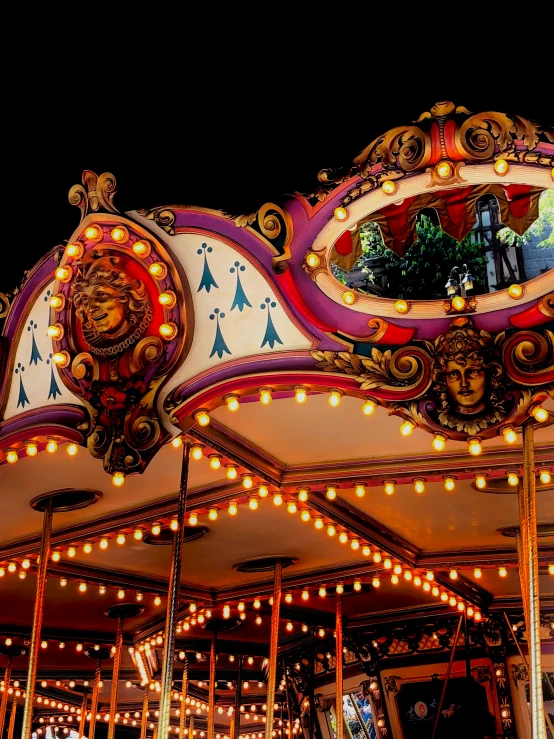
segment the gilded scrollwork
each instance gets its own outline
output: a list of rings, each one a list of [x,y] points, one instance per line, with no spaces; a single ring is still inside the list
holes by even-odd
[[[70,204],[74,205],[80,208],[81,212],[81,221],[90,213],[95,213],[101,210],[112,213],[118,213],[117,209],[113,206],[113,200],[117,190],[116,178],[110,173],[104,173],[98,176],[92,171],[86,170],[82,174],[82,184],[76,184],[70,189],[68,197]]]
[[[267,202],[257,211],[249,214],[236,216],[232,218],[237,228],[249,228],[261,237],[274,255],[273,262],[273,267],[279,271],[279,263],[290,259],[290,246],[293,236],[293,221],[287,210],[274,203]]]
[[[164,206],[151,209],[140,209],[136,211],[138,215],[154,222],[167,233],[170,235],[175,235],[175,224],[176,218],[175,209],[179,208],[179,206],[170,205],[172,206]]]

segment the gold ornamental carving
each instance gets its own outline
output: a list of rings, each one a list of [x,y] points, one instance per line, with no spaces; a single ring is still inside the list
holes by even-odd
[[[117,190],[116,179],[111,173],[104,173],[98,176],[92,171],[84,170],[82,177],[82,184],[76,184],[70,189],[68,197],[70,203],[80,208],[81,212],[81,221],[89,214],[101,211],[112,213],[118,213],[117,209],[113,206],[113,200]]]
[[[231,217],[238,228],[246,228],[250,230],[268,246],[273,255],[273,270],[280,271],[284,268],[279,264],[291,258],[290,247],[293,237],[293,224],[292,219],[288,211],[275,203],[267,202],[258,211],[248,214]]]

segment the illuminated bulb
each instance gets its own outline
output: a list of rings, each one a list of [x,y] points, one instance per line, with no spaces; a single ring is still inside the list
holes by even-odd
[[[375,552],[373,555],[373,560],[375,563],[379,563],[382,561],[382,557],[380,552]]]
[[[286,626],[286,630],[290,632],[293,630],[293,624],[290,622],[288,622]]]
[[[257,496],[250,496],[248,500],[248,506],[250,510],[257,510],[259,505],[259,502]]]
[[[414,482],[414,489],[416,493],[420,494],[424,492],[425,488],[424,480],[422,479],[415,479]]]
[[[171,443],[174,448],[178,448],[182,446],[182,437],[180,436],[176,436],[171,442]]]
[[[554,575],[554,564],[549,564],[548,567],[548,571],[550,575]]]
[[[123,589],[119,589],[117,593],[118,600],[119,599],[123,600],[125,596],[125,592]]]
[[[93,240],[98,239],[101,234],[101,233],[100,229],[96,226],[90,226],[86,228],[85,233],[85,237],[90,240]]]
[[[63,327],[58,324],[50,325],[47,330],[47,335],[51,338],[55,340],[60,340],[63,336]]]
[[[53,439],[49,439],[47,442],[46,449],[49,453],[55,453],[57,450],[58,446],[57,441]]]
[[[357,580],[356,579],[353,583],[353,587],[354,591],[359,592],[360,592],[362,588],[362,584],[361,581]]]
[[[17,451],[12,449],[9,449],[6,454],[6,461],[11,464],[13,464],[17,462],[19,457]]]
[[[322,638],[325,636],[325,630],[322,628],[321,627],[318,631],[318,635],[321,639]]]
[[[67,551],[67,553],[68,557],[72,558],[76,556],[76,548],[72,546],[70,546]]]
[[[480,568],[475,568],[473,572],[475,579],[480,579],[482,576],[482,572]]]
[[[162,280],[166,276],[167,272],[167,268],[163,263],[159,262],[154,262],[148,268],[151,275],[156,279]]]
[[[176,531],[179,529],[179,523],[177,519],[172,519],[170,522],[170,529],[175,532]]]
[[[480,441],[478,438],[475,437],[468,440],[469,448],[470,453],[475,456],[481,454],[482,448]]]
[[[433,581],[434,579],[434,573],[431,571],[427,571],[425,576],[428,581]]]
[[[142,240],[134,242],[132,248],[134,252],[137,256],[142,257],[148,256],[150,252],[151,248],[149,243]]]
[[[227,466],[226,464],[226,475],[228,479],[236,479],[238,475],[237,467],[236,466],[232,464],[228,464]]]
[[[340,206],[334,209],[334,218],[340,222],[347,220],[349,215],[348,210],[344,207]]]
[[[24,570],[26,570],[30,568],[31,563],[29,559],[28,558],[24,558],[21,564],[21,565]]]
[[[36,443],[34,442],[27,442],[25,446],[26,454],[31,457],[35,456],[38,452],[38,447]]]
[[[319,589],[318,593],[320,597],[326,597],[327,592],[325,587],[321,586]]]
[[[336,531],[335,527],[331,524],[327,525],[327,532],[328,536],[332,537],[335,536],[336,532]]]
[[[509,473],[507,477],[508,484],[514,487],[518,485],[519,481],[518,475],[514,473]]]
[[[393,494],[395,490],[394,483],[392,482],[386,482],[384,485],[384,490],[387,495],[391,495]]]
[[[328,402],[330,406],[335,407],[339,406],[341,401],[342,395],[343,395],[342,390],[334,389],[329,392]]]
[[[283,498],[281,493],[279,492],[275,492],[272,497],[273,503],[274,505],[278,506],[282,505],[283,501]]]
[[[309,591],[307,590],[303,590],[301,596],[302,599],[306,601],[309,599]]]
[[[442,161],[437,165],[436,169],[437,173],[440,178],[445,179],[451,177],[452,173],[452,167],[448,161]]]
[[[295,394],[295,399],[299,404],[303,404],[307,399],[307,388],[303,386],[298,386],[294,388]]]
[[[357,497],[361,498],[365,496],[366,489],[365,484],[361,483],[359,483],[355,485],[355,493]]]
[[[229,515],[234,516],[238,513],[238,506],[236,501],[230,501],[228,505],[228,511]]]
[[[299,488],[298,491],[298,500],[303,503],[307,502],[308,498],[308,488]]]
[[[260,402],[264,405],[270,405],[272,398],[272,392],[271,388],[262,388],[259,390],[259,394]]]
[[[435,451],[440,451],[444,450],[446,443],[446,437],[441,434],[435,434],[434,441],[433,439],[432,445]]]
[[[48,641],[43,640],[42,642],[41,640],[41,645],[40,645],[42,649],[46,649],[48,645],[47,642]]]
[[[196,512],[191,512],[188,519],[188,525],[192,526],[196,526],[198,522],[198,516]]]
[[[514,444],[517,440],[517,434],[513,427],[505,427],[502,432],[505,442],[509,444]]]
[[[85,582],[81,581],[79,584],[78,588],[79,592],[83,593],[86,592],[87,588],[87,584]]]
[[[506,567],[502,566],[498,568],[498,573],[500,577],[506,577],[507,575],[507,571]]]
[[[112,477],[112,481],[113,485],[117,487],[121,487],[124,484],[125,480],[125,476],[123,472],[115,472]]]
[[[410,436],[413,431],[415,427],[413,423],[409,421],[405,421],[400,427],[400,433],[404,436]]]
[[[458,602],[457,607],[460,612],[463,612],[465,609],[465,604],[462,602]]]
[[[394,574],[400,575],[402,572],[402,567],[400,564],[396,564],[393,570]]]
[[[344,587],[342,583],[338,583],[336,586],[336,593],[339,594],[343,594],[344,592]]]
[[[350,543],[352,549],[354,550],[358,550],[360,546],[359,540],[357,538],[353,538]]]
[[[161,324],[159,328],[159,332],[162,337],[167,340],[174,339],[178,332],[177,324],[170,322]]]
[[[426,580],[423,582],[423,586],[422,586],[424,591],[429,592],[431,589],[431,584],[427,581]]]
[[[65,266],[60,266],[55,271],[55,278],[63,282],[67,282],[71,279],[72,273],[72,268]]]
[[[381,188],[384,193],[388,195],[392,195],[396,192],[397,188],[397,186],[395,182],[391,180],[386,180],[381,183]]]
[[[524,289],[521,285],[517,284],[513,284],[508,287],[508,293],[511,298],[516,300],[521,298],[524,293]]]
[[[268,496],[269,492],[267,485],[261,483],[258,487],[258,494],[260,498],[265,498]]]
[[[450,579],[455,580],[458,578],[458,574],[456,570],[455,569],[451,569],[449,575]]]
[[[99,547],[104,550],[108,548],[109,542],[107,538],[103,537],[100,541],[99,543]]]
[[[230,394],[224,397],[227,407],[229,411],[234,412],[238,410],[240,405],[239,402],[239,397],[235,394]]]
[[[61,557],[61,553],[59,551],[55,550],[52,553],[52,561],[57,562],[59,561]]]
[[[335,499],[337,495],[336,488],[335,486],[327,486],[326,491],[326,497],[331,500]]]
[[[259,598],[255,598],[255,599],[253,602],[253,606],[255,609],[259,609],[261,606],[261,602]]]
[[[49,303],[50,307],[57,309],[61,309],[66,301],[62,293],[56,295],[50,296]]]
[[[284,599],[286,603],[291,603],[293,599],[293,596],[290,592],[286,594]]]
[[[25,570],[21,570],[18,574],[19,578],[21,579],[25,579],[27,574]]]
[[[292,500],[287,503],[287,511],[291,514],[292,514],[296,513],[297,509],[297,508],[296,504],[294,500]]]
[[[399,582],[399,578],[396,574],[392,574],[390,580],[391,578],[391,582],[393,585],[397,585]]]
[[[134,539],[137,540],[141,540],[143,537],[143,532],[141,528],[136,528],[133,533]]]
[[[209,465],[212,470],[218,470],[221,466],[221,457],[218,455],[211,454],[213,455],[209,455]]]
[[[343,293],[342,297],[343,301],[346,305],[353,305],[356,301],[357,298],[355,293],[351,290],[348,290]]]
[[[199,423],[199,425],[203,426],[207,426],[210,422],[210,417],[206,410],[198,410],[194,415],[195,421]]]
[[[11,562],[8,565],[8,572],[13,573],[16,571],[17,567],[15,563]]]
[[[474,613],[474,620],[476,621],[480,621],[482,618],[482,614],[478,611]]]
[[[543,484],[549,484],[551,481],[551,474],[549,470],[547,469],[541,469],[539,474],[540,480]]]
[[[374,412],[377,405],[373,400],[369,399],[366,398],[366,399],[362,407],[362,411],[364,415],[368,416],[373,415]]]
[[[475,477],[475,484],[478,489],[484,489],[486,486],[486,476],[483,474],[477,474]]]
[[[410,305],[407,301],[403,300],[397,300],[394,305],[395,310],[400,314],[406,314],[410,309]]]
[[[66,451],[69,456],[74,456],[78,453],[78,449],[79,449],[78,445],[74,443],[67,444]]]
[[[241,601],[241,602],[238,603],[237,608],[239,612],[244,612],[245,608],[245,603]]]
[[[242,484],[245,489],[251,489],[253,485],[253,480],[251,475],[247,474],[246,474],[242,476]]]
[[[229,605],[225,605],[223,608],[222,614],[224,619],[228,619],[230,616],[231,611]]]
[[[433,586],[432,591],[431,591],[433,596],[437,597],[440,595],[440,591],[438,587],[437,586]]]
[[[255,621],[256,625],[261,625],[262,623],[262,618],[259,614],[257,617],[256,615]]]
[[[504,159],[497,159],[494,164],[494,169],[497,175],[503,175],[507,173],[509,166],[508,162]]]
[[[339,539],[340,543],[344,544],[348,542],[348,537],[347,533],[343,531],[339,535]]]
[[[372,584],[373,588],[379,588],[381,583],[380,582],[380,578],[376,576],[372,579]]]
[[[68,366],[70,359],[68,352],[65,351],[55,352],[52,357],[53,363],[62,368]]]
[[[137,591],[135,597],[138,602],[141,602],[143,599],[143,593]]]
[[[324,527],[324,523],[322,518],[320,517],[316,517],[314,520],[314,525],[316,529],[321,529]]]
[[[128,235],[126,229],[118,226],[118,227],[113,228],[111,232],[111,236],[113,240],[120,243],[128,240]]]
[[[404,579],[407,581],[411,581],[413,578],[412,572],[409,570],[405,570],[404,573]]]
[[[450,492],[454,490],[455,488],[455,478],[451,477],[446,477],[444,481],[444,485],[445,489],[446,490]]]
[[[422,583],[421,577],[419,575],[415,575],[413,578],[413,582],[416,587],[420,587]]]
[[[303,522],[307,522],[310,521],[311,517],[310,513],[308,509],[303,509],[301,512],[300,517]]]
[[[161,603],[161,598],[158,594],[154,599],[154,604],[155,606],[159,606]]]
[[[306,263],[310,268],[314,269],[319,266],[320,262],[320,257],[316,254],[313,252],[309,252],[306,258]]]
[[[457,603],[457,601],[455,597],[453,596],[449,599],[448,603],[449,601],[450,606],[455,607],[456,607]]]
[[[533,417],[534,417],[536,421],[541,423],[546,421],[548,418],[548,411],[540,406],[535,406],[530,412]]]

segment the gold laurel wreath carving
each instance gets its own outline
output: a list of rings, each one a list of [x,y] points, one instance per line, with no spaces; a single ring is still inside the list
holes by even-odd
[[[174,210],[171,208],[177,208],[181,206],[164,206],[151,209],[138,209],[136,213],[140,216],[153,221],[169,235],[175,235],[175,224],[176,216]]]

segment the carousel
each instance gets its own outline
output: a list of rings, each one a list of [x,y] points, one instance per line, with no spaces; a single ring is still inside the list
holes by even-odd
[[[369,227],[398,258],[417,251],[421,213],[432,213],[439,230],[463,246],[481,217],[483,201],[494,202],[499,224],[524,239],[554,185],[554,133],[525,118],[440,102],[411,122],[383,133],[341,170],[322,169],[311,192],[264,204],[257,212],[236,216],[207,208],[171,205],[124,213],[117,211],[115,176],[87,171],[68,194],[75,211],[76,231],[42,258],[2,303],[0,431],[0,738],[219,739],[516,739],[553,737],[554,707],[554,269],[544,269],[528,280],[512,259],[507,282],[477,289],[463,249],[440,298],[415,299],[352,286],[347,278],[361,261]]]

